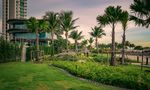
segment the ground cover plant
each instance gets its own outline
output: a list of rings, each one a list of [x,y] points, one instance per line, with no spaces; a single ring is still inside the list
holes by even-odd
[[[140,70],[140,67],[136,66],[128,65],[130,66],[118,66],[114,67],[106,65],[101,65],[100,63],[92,62],[81,62],[63,61],[54,61],[53,64],[55,66],[62,68],[66,70],[72,74],[77,76],[96,81],[101,83],[108,84],[121,87],[129,88],[131,89],[146,90],[150,89],[150,73],[145,72]]]

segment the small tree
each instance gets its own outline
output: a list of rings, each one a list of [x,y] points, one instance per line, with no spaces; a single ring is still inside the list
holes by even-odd
[[[94,26],[96,27],[92,28],[92,32],[90,32],[90,35],[94,37],[95,38],[95,42],[97,43],[95,43],[97,51],[98,53],[98,38],[100,38],[105,35],[106,35],[103,29],[100,27]]]
[[[83,38],[82,33],[83,32],[73,31],[72,31],[69,37],[73,39],[74,39],[75,45],[75,51],[78,52],[78,46],[77,43],[78,45],[78,40],[81,40]]]
[[[90,52],[92,48],[92,44],[94,41],[95,40],[91,37],[88,41],[90,45]]]
[[[59,14],[52,11],[48,12],[47,11],[45,15],[44,18],[48,23],[48,24],[49,29],[46,31],[51,33],[52,49],[52,55],[54,55],[54,36],[58,28],[59,23],[58,16]]]
[[[81,48],[84,48],[85,50],[87,43],[88,45],[88,39],[87,41],[86,39],[82,41],[81,44]]]
[[[68,35],[69,31],[76,29],[78,26],[75,26],[75,23],[78,19],[79,18],[73,19],[73,12],[71,11],[62,11],[60,14],[60,23],[61,29],[65,32],[65,36],[67,41],[66,44],[66,49],[68,53],[68,39],[69,33]]]

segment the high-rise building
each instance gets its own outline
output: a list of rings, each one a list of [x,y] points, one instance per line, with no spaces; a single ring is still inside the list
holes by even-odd
[[[27,0],[2,0],[2,5],[3,3],[2,8],[2,32],[6,39],[8,35],[7,36],[6,30],[10,29],[9,28],[9,25],[7,24],[7,20],[12,19],[22,19],[27,17]]]

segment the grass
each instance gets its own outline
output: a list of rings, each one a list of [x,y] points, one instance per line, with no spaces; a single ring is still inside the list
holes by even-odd
[[[57,68],[50,66],[49,66],[46,64],[40,64],[26,63],[15,62],[11,63],[4,63],[0,64],[0,90],[115,90],[119,89],[119,88],[103,85],[97,85],[86,81],[80,80],[74,77],[69,76],[64,72]]]

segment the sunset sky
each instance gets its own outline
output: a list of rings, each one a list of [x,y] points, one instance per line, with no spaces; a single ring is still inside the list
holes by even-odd
[[[96,17],[99,15],[103,15],[104,13],[105,8],[111,5],[111,6],[115,6],[119,5],[122,6],[122,9],[126,10],[130,12],[131,12],[129,8],[130,4],[133,3],[133,0],[28,0],[28,18],[32,16],[39,18],[42,18],[46,11],[52,11],[59,12],[62,10],[69,10],[73,11],[74,15],[74,18],[79,18],[79,19],[76,23],[76,25],[79,25],[80,27],[76,29],[84,32],[82,33],[85,35],[85,39],[89,38],[90,37],[89,32],[91,31],[91,27],[93,27],[96,25],[97,25]],[[127,35],[127,41],[128,39],[131,43],[132,42],[137,45],[150,46],[150,29],[143,28],[141,27],[135,26],[133,22],[129,22],[128,24]],[[99,38],[99,43],[110,43],[111,41],[111,28],[108,26],[104,27],[106,28],[102,28],[105,30],[106,34],[107,35],[100,39]],[[117,27],[116,28],[116,40],[117,42],[121,42],[122,29],[121,24],[118,23]],[[0,26],[1,28],[1,23]],[[1,4],[0,6],[2,6]],[[1,8],[0,10],[1,12]]]

